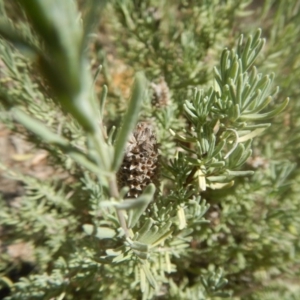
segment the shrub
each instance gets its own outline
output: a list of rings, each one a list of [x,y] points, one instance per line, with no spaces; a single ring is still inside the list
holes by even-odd
[[[22,136],[36,149],[44,149],[53,174],[44,180],[11,167],[3,160],[0,165],[5,175],[22,183],[24,190],[18,198],[0,197],[1,259],[0,263],[2,292],[6,299],[216,299],[226,297],[237,299],[298,299],[300,294],[299,278],[299,232],[300,228],[298,191],[299,173],[297,167],[299,159],[299,106],[296,100],[299,95],[299,47],[298,42],[300,5],[293,1],[267,1],[262,5],[255,1],[135,1],[115,0],[105,5],[104,1],[18,1],[18,5],[1,1],[2,22],[0,26],[1,88],[1,120],[14,135]],[[12,247],[23,247],[27,255],[12,256]],[[125,86],[117,82],[116,75],[122,63],[126,71],[120,73]],[[130,97],[126,96],[135,72]]]

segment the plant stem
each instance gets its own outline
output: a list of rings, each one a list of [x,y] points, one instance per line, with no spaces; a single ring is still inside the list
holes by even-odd
[[[117,182],[115,174],[109,178],[109,186],[110,194],[113,198],[118,199],[119,197],[119,193],[117,185]],[[124,231],[126,238],[130,236],[128,228],[126,223],[125,218],[123,211],[116,208],[117,216],[120,224]]]

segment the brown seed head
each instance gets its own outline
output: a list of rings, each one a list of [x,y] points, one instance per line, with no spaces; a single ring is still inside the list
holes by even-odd
[[[135,198],[139,196],[147,185],[151,183],[157,184],[158,180],[158,145],[152,126],[146,122],[139,122],[137,125],[133,133],[131,134],[125,150],[125,155],[120,169],[118,173],[118,179],[119,189],[127,185],[130,189],[126,196],[128,198]]]
[[[151,83],[152,91],[153,89],[151,104],[152,102],[152,106],[159,108],[166,107],[170,102],[170,93],[169,88],[166,82],[162,76],[157,84],[155,83]]]

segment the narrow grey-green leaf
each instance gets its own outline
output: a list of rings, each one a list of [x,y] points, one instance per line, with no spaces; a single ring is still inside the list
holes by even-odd
[[[95,229],[94,225],[90,224],[84,224],[83,227],[84,232],[88,235],[92,235],[95,231]]]
[[[18,31],[12,27],[9,23],[2,21],[0,21],[0,36],[12,43],[17,49],[23,53],[32,55],[36,55],[37,54],[37,50],[35,46],[33,45],[28,41],[21,35],[20,35]]]
[[[55,145],[61,149],[64,153],[68,155],[81,165],[85,167],[91,171],[95,173],[99,173],[99,168],[87,157],[85,153],[81,152],[80,150],[69,144],[69,142],[63,138],[58,135],[54,133],[41,122],[29,116],[17,108],[13,110],[13,115],[16,120],[29,130],[41,138],[44,142]]]
[[[158,226],[154,225],[155,226],[151,226],[151,227],[148,231],[143,234],[140,235],[138,239],[139,241],[143,243],[148,244],[150,245],[152,241],[152,237],[158,232],[159,228]]]
[[[84,224],[83,227],[84,232],[88,235],[92,235],[99,239],[110,239],[116,236],[116,232],[112,229],[107,227],[95,227],[94,225],[88,224]]]
[[[162,226],[158,228],[158,231],[154,232],[150,235],[147,238],[146,244],[153,244],[160,240],[160,239],[166,235],[169,235],[173,232],[170,229],[172,222],[170,221],[168,222],[167,222]]]
[[[106,98],[107,96],[108,89],[106,85],[105,85],[102,87],[102,91],[100,101],[100,112],[102,118],[103,114]]]
[[[155,289],[157,284],[155,279],[150,270],[149,264],[145,262],[146,263],[141,264],[141,266],[144,272],[149,283],[152,287],[153,288]]]
[[[155,188],[154,184],[149,184],[145,189],[143,193],[137,200],[141,201],[142,202],[141,206],[135,208],[130,211],[129,210],[128,222],[128,226],[129,228],[133,228],[136,224],[138,221],[140,217],[144,212],[152,200],[156,189]]]
[[[133,250],[133,251],[139,258],[143,260],[147,260],[149,257],[149,253],[147,252],[142,252],[137,250]]]
[[[29,130],[38,136],[42,138],[44,142],[54,144],[58,144],[62,146],[68,146],[68,142],[65,139],[54,133],[48,128],[40,121],[33,118],[17,108],[14,108],[12,112],[15,119]]]
[[[148,246],[147,244],[136,241],[135,241],[131,244],[131,248],[138,251],[143,252],[148,252],[149,248],[149,244]]]
[[[105,7],[107,0],[86,0],[86,7],[88,10],[88,12],[84,18],[84,35],[83,46],[84,48],[87,43],[89,34],[91,33],[96,25],[99,24],[99,19],[101,16],[101,12]]]
[[[226,170],[226,172],[228,175],[235,176],[244,176],[253,175],[254,173],[255,172],[250,170],[246,171],[238,171]]]
[[[150,229],[154,223],[154,220],[150,218],[148,218],[144,223],[142,227],[142,228],[139,229],[138,233],[139,235],[138,240],[140,240],[143,236],[145,233],[149,232]]]
[[[145,205],[145,199],[141,199],[139,198],[137,199],[133,198],[129,198],[131,199],[127,199],[120,203],[114,203],[113,206],[120,210],[126,210],[137,209]]]
[[[144,96],[145,91],[146,87],[146,80],[143,73],[137,73],[135,83],[133,89],[131,100],[127,111],[125,115],[123,120],[123,124],[117,136],[115,146],[115,151],[114,158],[112,166],[112,171],[117,171],[121,165],[124,154],[124,150],[129,136],[132,131],[133,131],[138,119],[138,116]]]
[[[242,120],[255,120],[255,121],[268,119],[273,117],[277,115],[283,111],[286,107],[288,105],[289,99],[288,97],[283,103],[273,110],[266,113],[260,114],[252,114],[244,115],[239,118]]]

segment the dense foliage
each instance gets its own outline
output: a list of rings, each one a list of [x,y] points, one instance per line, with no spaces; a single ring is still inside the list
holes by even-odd
[[[24,137],[34,148],[47,150],[47,163],[55,172],[45,180],[12,168],[0,159],[0,167],[5,175],[22,183],[24,191],[19,198],[0,197],[0,289],[5,299],[215,299],[226,297],[237,299],[300,299],[300,248],[299,160],[300,138],[299,134],[300,56],[299,33],[300,1],[237,1],[151,0],[77,1],[39,0],[10,2],[2,0],[0,4],[2,19],[0,26],[1,85],[0,94],[1,121],[15,135]],[[27,253],[16,260],[9,249],[17,244],[26,249]]]

